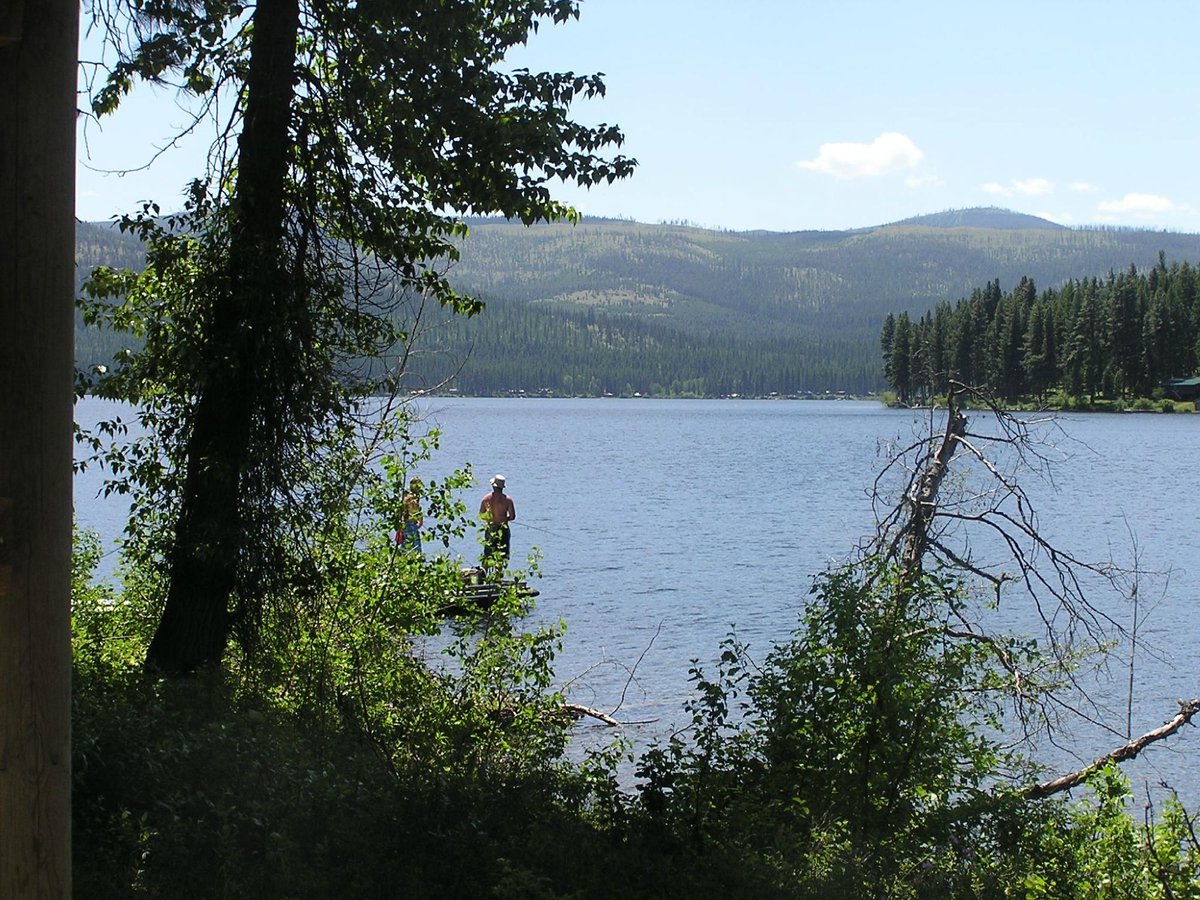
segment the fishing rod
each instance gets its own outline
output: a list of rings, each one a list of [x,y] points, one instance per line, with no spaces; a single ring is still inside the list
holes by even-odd
[[[537,531],[565,540],[582,543],[578,538],[545,528],[530,524],[520,519],[508,523],[511,525],[517,525]]]

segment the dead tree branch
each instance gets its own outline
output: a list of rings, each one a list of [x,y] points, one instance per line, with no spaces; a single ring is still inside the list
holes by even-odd
[[[1023,792],[1029,799],[1041,799],[1080,785],[1102,768],[1110,763],[1131,760],[1149,745],[1168,737],[1180,730],[1185,724],[1190,724],[1193,717],[1200,712],[1200,698],[1180,702],[1180,712],[1162,726],[1147,733],[1100,757],[1084,768],[1052,780],[1033,785]]]
[[[580,704],[572,703],[562,703],[561,709],[565,712],[577,718],[589,717],[597,719],[607,725],[614,727],[620,727],[622,723],[603,712]]]
[[[922,561],[929,544],[930,528],[937,510],[937,497],[951,460],[959,447],[960,441],[965,433],[967,420],[958,409],[951,393],[946,427],[941,442],[921,473],[905,496],[905,504],[909,511],[909,520],[902,534],[904,548],[901,563],[904,583],[911,584],[920,574]]]
[[[1058,445],[1047,440],[1046,429],[1059,429],[1052,418],[1010,414],[980,391],[959,383],[951,383],[945,410],[930,410],[929,435],[896,452],[875,482],[874,500],[881,514],[873,551],[884,569],[892,567],[899,571],[897,603],[906,604],[924,569],[942,568],[968,576],[982,591],[974,600],[952,610],[948,636],[980,644],[1007,678],[1010,702],[1027,739],[1040,730],[1052,738],[1062,712],[1108,729],[1108,716],[1099,709],[1084,685],[1080,662],[1129,636],[1123,624],[1088,596],[1100,584],[1116,585],[1131,574],[1108,560],[1096,564],[1060,548],[1045,537],[1035,509],[1017,475],[1029,472],[1052,484]],[[1012,643],[992,631],[985,622],[990,610],[998,609],[1014,587],[1040,626],[1028,653],[1012,653]],[[907,471],[907,482],[898,499],[889,500],[884,485],[900,468]],[[991,427],[971,429],[963,409],[968,401]],[[1074,701],[1058,689],[1074,687]]]

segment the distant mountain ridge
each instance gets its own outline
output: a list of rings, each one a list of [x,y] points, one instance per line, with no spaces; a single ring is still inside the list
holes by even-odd
[[[897,225],[913,225],[942,228],[1040,229],[1060,230],[1068,227],[1043,218],[996,207],[979,207],[951,210],[908,218],[892,224]]]
[[[993,208],[949,211],[852,231],[732,232],[686,226],[586,218],[578,224],[554,223],[529,227],[498,219],[473,219],[449,275],[458,290],[483,298],[488,309],[473,320],[447,320],[425,336],[424,353],[407,373],[414,390],[427,388],[449,377],[463,393],[496,394],[525,390],[572,394],[625,393],[692,395],[759,395],[843,390],[861,393],[882,388],[879,335],[885,315],[905,311],[918,317],[941,301],[953,302],[996,279],[1006,291],[1027,275],[1041,289],[1113,271],[1154,266],[1161,251],[1169,264],[1200,261],[1200,235],[1125,229],[1066,228],[1036,217]],[[128,258],[130,249],[108,226],[80,223],[81,267],[104,260],[110,235],[112,257]],[[104,341],[83,330],[76,348],[82,363],[103,361]]]

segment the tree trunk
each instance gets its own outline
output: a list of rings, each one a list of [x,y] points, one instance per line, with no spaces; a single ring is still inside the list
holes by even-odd
[[[937,450],[929,460],[927,466],[914,481],[906,502],[910,511],[901,566],[902,588],[906,591],[914,585],[922,571],[922,562],[929,543],[929,530],[936,507],[941,485],[948,471],[950,462],[959,448],[959,440],[965,433],[967,422],[959,407],[956,392],[952,390],[947,394],[947,424]]]
[[[75,113],[79,4],[74,0],[44,0],[36,4],[10,0],[0,10],[0,250],[0,898],[54,898],[70,896],[70,561],[72,522],[72,455]]]
[[[170,566],[168,598],[161,621],[149,649],[146,667],[172,676],[220,663],[230,634],[232,599],[239,586],[239,563],[245,539],[244,490],[253,474],[252,431],[270,417],[271,390],[262,367],[287,320],[284,311],[294,292],[281,270],[285,188],[290,154],[289,123],[295,78],[294,65],[299,22],[298,0],[259,0],[254,17],[254,37],[246,88],[247,106],[239,144],[239,158],[226,278],[213,294],[205,376],[200,383],[186,455],[186,473]]]

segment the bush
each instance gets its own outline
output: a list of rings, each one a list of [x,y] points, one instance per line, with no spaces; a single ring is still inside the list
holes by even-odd
[[[741,868],[742,886],[790,897],[1131,897],[1194,896],[1200,881],[1200,852],[1177,805],[1156,826],[1140,829],[1122,806],[1128,794],[1116,772],[1098,776],[1094,798],[1075,804],[1056,798],[1033,802],[1002,786],[1021,763],[995,743],[1002,733],[998,712],[1004,681],[978,643],[951,641],[947,626],[963,599],[954,578],[927,575],[913,588],[898,584],[895,573],[865,567],[828,573],[817,581],[798,632],[757,667],[731,639],[713,679],[694,669],[691,739],[677,738],[645,754],[640,765],[642,811],[657,842],[721,858]],[[1037,653],[1014,642],[1003,644],[1011,654]]]
[[[1129,789],[1115,770],[1101,772],[1084,802],[1030,801],[998,787],[1016,761],[1000,750],[996,703],[1001,683],[980,644],[952,642],[945,626],[963,601],[957,580],[929,574],[912,586],[869,564],[818,578],[797,632],[757,665],[731,637],[712,678],[693,663],[692,729],[642,754],[637,794],[622,793],[615,771],[624,751],[620,744],[575,766],[562,761],[567,725],[549,683],[557,630],[523,634],[504,617],[464,624],[443,671],[414,656],[393,629],[358,623],[354,611],[388,620],[388,604],[347,602],[345,617],[326,620],[346,633],[323,637],[341,648],[280,667],[284,680],[247,679],[235,660],[226,670],[174,681],[145,678],[139,668],[149,630],[141,593],[87,585],[96,544],[80,540],[75,586],[74,875],[76,894],[88,897],[327,897],[674,898],[1199,896],[1200,858],[1192,818],[1174,801],[1156,822],[1137,823],[1128,813]],[[292,680],[311,667],[313,684],[332,686],[328,705],[294,689]]]

